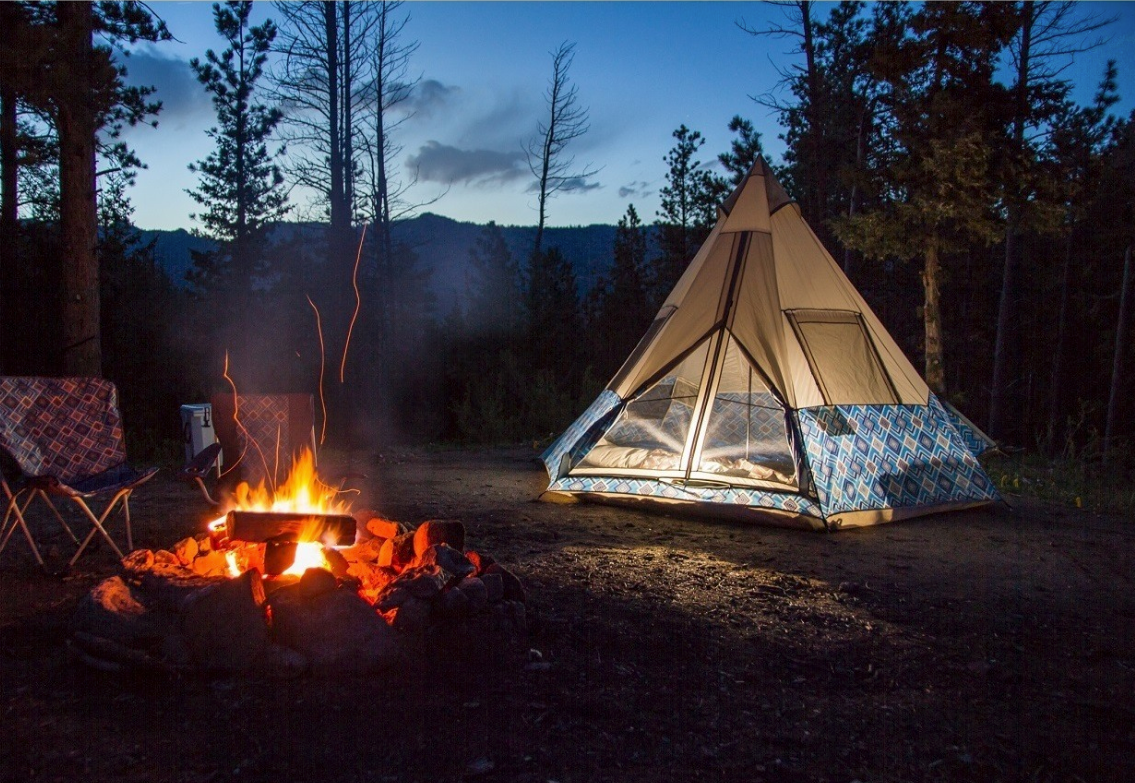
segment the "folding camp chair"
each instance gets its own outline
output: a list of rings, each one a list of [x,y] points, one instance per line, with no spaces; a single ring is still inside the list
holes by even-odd
[[[182,476],[197,483],[210,502],[215,502],[203,481],[222,452],[227,471],[232,470],[233,476],[254,485],[262,481],[274,487],[286,478],[293,460],[305,447],[316,457],[316,445],[314,427],[314,400],[311,394],[243,395],[219,395],[212,398],[213,420],[219,447],[210,446],[194,457],[182,470]]]
[[[102,536],[120,558],[124,555],[106,530],[106,522],[121,501],[126,530],[127,548],[133,549],[129,504],[130,492],[153,476],[157,468],[138,471],[128,466],[115,384],[99,378],[0,377],[0,447],[9,455],[19,472],[15,491],[6,483],[7,508],[5,514],[4,542],[17,525],[23,529],[40,564],[42,560],[27,527],[25,511],[35,498],[42,498],[67,531],[71,532],[52,500],[53,495],[73,501],[92,526],[68,564],[73,566],[97,533]],[[110,501],[97,516],[88,501],[110,495]]]

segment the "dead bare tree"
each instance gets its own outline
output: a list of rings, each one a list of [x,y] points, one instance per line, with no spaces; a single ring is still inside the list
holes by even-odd
[[[546,119],[538,124],[536,134],[524,147],[528,165],[537,182],[538,202],[538,222],[533,254],[540,254],[547,215],[547,203],[557,192],[586,186],[586,180],[599,172],[588,165],[576,169],[574,156],[565,156],[565,149],[570,142],[584,135],[589,129],[588,109],[578,104],[578,87],[569,81],[568,73],[574,59],[575,44],[564,42],[551,53],[553,68],[546,95]]]

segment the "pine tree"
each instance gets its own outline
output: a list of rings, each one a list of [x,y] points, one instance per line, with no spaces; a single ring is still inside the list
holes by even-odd
[[[729,183],[734,187],[740,184],[748,173],[758,158],[763,157],[764,153],[762,146],[760,133],[756,132],[751,121],[743,118],[739,115],[735,115],[731,120],[728,126],[728,130],[737,134],[736,138],[732,139],[730,151],[718,155],[718,160],[730,174]]]
[[[281,118],[281,111],[253,101],[253,95],[277,29],[270,20],[253,28],[248,23],[252,3],[231,1],[213,6],[215,29],[229,45],[219,56],[211,49],[206,52],[205,63],[195,57],[189,62],[198,80],[211,95],[218,123],[206,133],[217,145],[207,158],[189,166],[200,178],[199,187],[188,192],[206,210],[195,216],[204,226],[203,234],[222,243],[221,248],[209,258],[197,258],[194,280],[200,288],[215,289],[222,286],[245,301],[252,293],[255,281],[266,273],[267,228],[289,211],[282,176],[266,144]]]
[[[887,195],[878,205],[834,224],[843,244],[876,258],[922,258],[925,377],[932,390],[943,395],[946,390],[944,330],[940,297],[945,256],[951,246],[972,242],[989,244],[997,238],[997,223],[992,209],[996,201],[992,165],[1000,125],[993,113],[1004,101],[1003,92],[993,81],[997,58],[1010,36],[1012,13],[997,4],[959,3],[928,3],[912,14],[886,4],[878,13],[889,18],[895,38],[877,41],[875,68],[888,89],[881,99],[887,115],[886,155],[879,158],[878,193]]]
[[[497,223],[491,222],[482,230],[470,252],[469,306],[464,320],[475,335],[495,337],[497,342],[514,337],[520,322],[520,291],[518,266],[505,241],[503,233]]]
[[[530,368],[551,370],[565,380],[578,376],[578,364],[581,311],[574,270],[560,250],[554,246],[531,256],[524,282],[524,291],[526,344]]]
[[[589,331],[600,338],[593,351],[600,361],[596,371],[603,377],[611,376],[631,352],[649,325],[653,313],[649,307],[645,277],[646,271],[647,236],[633,203],[617,224],[613,250],[613,263],[608,277],[596,287],[597,301],[594,306],[593,322]]]
[[[704,168],[702,162],[696,158],[697,151],[705,144],[699,131],[692,131],[683,124],[672,133],[677,142],[664,159],[668,166],[667,183],[661,190],[661,208],[658,213],[659,243],[661,252],[654,265],[651,283],[653,298],[659,302],[669,293],[712,228],[716,218],[716,207],[727,187],[723,181]]]
[[[6,54],[0,58],[0,84],[5,102],[4,143],[10,147],[13,136],[8,127],[12,98],[42,112],[54,128],[58,144],[59,215],[63,264],[63,294],[60,307],[63,371],[78,375],[101,375],[99,263],[95,250],[97,243],[97,162],[99,157],[115,160],[114,167],[131,168],[141,164],[119,137],[124,126],[145,122],[160,110],[160,103],[149,100],[155,89],[125,85],[126,67],[114,57],[113,48],[142,40],[153,41],[170,40],[169,33],[142,2],[108,2],[30,3],[4,11]],[[7,195],[16,196],[12,186],[19,181],[8,169],[0,174]],[[10,167],[17,159],[8,148],[0,153],[0,165]],[[41,353],[59,353],[54,346],[42,345]],[[5,264],[14,262],[6,253]],[[11,219],[11,200],[6,215]]]

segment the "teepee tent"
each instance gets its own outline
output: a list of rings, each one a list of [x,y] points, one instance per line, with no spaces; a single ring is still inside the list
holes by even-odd
[[[635,350],[599,397],[542,456],[552,479],[545,496],[692,504],[714,512],[757,511],[764,520],[824,529],[870,524],[996,500],[999,495],[974,456],[991,444],[981,432],[935,396],[810,229],[762,159],[721,206],[718,221]]]

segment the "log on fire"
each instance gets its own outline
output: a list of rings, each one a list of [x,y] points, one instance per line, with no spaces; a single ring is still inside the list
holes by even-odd
[[[228,513],[226,520],[226,532],[229,540],[254,543],[290,541],[317,541],[329,546],[345,546],[355,543],[357,523],[353,516],[342,514],[317,514],[293,512],[269,512],[234,510]]]

